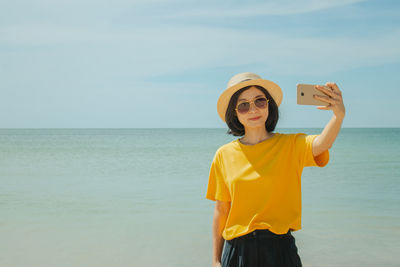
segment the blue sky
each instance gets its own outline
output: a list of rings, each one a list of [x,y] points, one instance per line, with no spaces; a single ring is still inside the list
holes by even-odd
[[[226,127],[217,115],[216,102],[231,76],[240,72],[253,72],[280,85],[284,94],[277,127],[325,127],[332,115],[332,111],[319,110],[314,106],[296,105],[296,83],[336,82],[342,91],[346,110],[343,127],[400,127],[400,85],[400,5],[399,1],[318,0],[294,1],[190,1],[149,0],[131,1],[76,0],[64,1],[0,1],[0,52],[1,128],[55,128]]]

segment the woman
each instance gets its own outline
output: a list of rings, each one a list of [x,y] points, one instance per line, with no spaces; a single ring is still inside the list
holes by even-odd
[[[218,148],[215,154],[211,165],[206,198],[216,202],[213,221],[213,266],[231,267],[280,266],[302,266],[292,232],[301,229],[301,174],[304,167],[311,166],[325,167],[329,160],[329,151],[340,129],[345,113],[341,92],[335,83],[326,83],[330,90],[323,87],[315,87],[326,95],[313,97],[329,104],[318,109],[333,110],[334,115],[320,135],[273,133],[278,120],[278,108],[282,101],[282,90],[278,85],[253,73],[238,73],[229,80],[227,89],[220,95],[217,105],[218,114],[229,127],[228,133],[237,136],[244,136]],[[225,243],[224,252],[221,251]]]

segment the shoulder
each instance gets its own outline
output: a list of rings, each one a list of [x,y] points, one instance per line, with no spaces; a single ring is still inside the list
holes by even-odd
[[[235,141],[233,141],[222,145],[216,150],[216,154],[220,154],[219,155],[229,152],[235,145]]]
[[[304,134],[302,133],[276,133],[278,136],[277,140],[282,141],[288,141],[296,139],[299,135]]]
[[[281,135],[287,138],[292,138],[302,135],[306,135],[306,134],[302,132],[297,132],[299,133],[280,133]]]
[[[304,134],[302,133],[287,133],[277,132],[275,133],[279,138],[284,139],[288,139],[293,138],[298,135],[300,134]]]
[[[238,151],[238,149],[240,149],[237,138],[236,139],[224,144],[218,147],[215,153],[215,156],[222,157],[227,154],[229,154],[233,152]]]
[[[291,133],[281,134],[283,135],[285,139],[291,140],[295,140],[303,138],[307,136],[307,134],[302,132],[297,132],[299,133]]]
[[[302,132],[297,132],[299,133],[280,133],[279,143],[282,145],[297,145],[300,143],[304,143],[308,139],[308,135],[307,134]]]

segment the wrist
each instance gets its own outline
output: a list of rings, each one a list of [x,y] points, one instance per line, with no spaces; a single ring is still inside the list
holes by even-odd
[[[343,114],[344,115],[340,115],[334,114],[335,119],[338,120],[343,121],[345,115]]]

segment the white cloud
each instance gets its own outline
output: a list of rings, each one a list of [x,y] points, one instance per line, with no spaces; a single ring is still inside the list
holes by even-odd
[[[341,37],[310,37],[304,38],[264,31],[250,31],[223,28],[192,26],[160,26],[156,28],[137,28],[128,31],[116,30],[101,31],[97,29],[63,27],[51,25],[19,25],[0,29],[0,44],[10,46],[19,45],[53,45],[53,53],[57,53],[57,44],[69,45],[82,51],[90,58],[103,54],[104,62],[108,61],[111,65],[124,64],[140,76],[172,73],[190,69],[207,68],[211,66],[231,66],[243,64],[262,64],[269,69],[273,68],[277,73],[329,73],[364,66],[394,62],[400,60],[400,31],[396,30],[379,36],[367,36],[363,38]],[[90,44],[91,48],[85,48],[85,44]],[[7,56],[3,52],[3,58]]]
[[[308,13],[356,4],[366,0],[331,0],[327,1],[313,0],[306,0],[302,1],[294,0],[283,0],[279,1],[275,0],[264,1],[253,0],[245,1],[216,1],[206,0],[202,1],[192,0],[179,1],[173,0],[142,0],[138,1],[120,0],[111,1],[102,0],[98,1],[90,0],[53,1],[45,0],[32,1],[26,0],[3,3],[0,7],[0,25],[11,25],[17,23],[46,23],[78,25],[107,25],[123,19],[136,22],[143,24],[151,24],[157,22],[161,19],[175,19],[180,18],[184,19],[197,18],[203,19],[218,18],[224,19],[265,15],[288,15]]]
[[[37,76],[41,65],[44,72],[51,70],[55,64],[60,64],[60,77],[63,73],[61,69],[70,66],[81,70],[76,72],[87,75],[81,79],[92,79],[100,73],[114,73],[130,75],[139,79],[190,70],[214,67],[224,67],[255,64],[264,66],[266,70],[281,74],[325,74],[360,67],[400,61],[400,38],[399,29],[376,36],[354,37],[296,37],[289,34],[258,30],[247,31],[243,29],[237,29],[209,26],[194,26],[182,24],[170,26],[168,24],[126,28],[118,28],[111,25],[96,27],[89,25],[77,25],[42,23],[5,25],[0,28],[0,45],[13,48],[14,53],[10,54],[0,51],[0,56],[8,67],[3,73],[9,71],[11,76],[13,70],[34,68]],[[297,1],[284,1],[290,8],[276,2],[267,2],[271,9],[264,8],[269,12],[281,12],[309,11],[357,2],[352,0],[329,2],[305,1],[302,7],[295,8]],[[127,1],[119,1],[116,6],[129,5]],[[41,47],[49,48],[44,51],[39,49]],[[24,49],[31,46],[34,50]],[[29,63],[25,58],[32,58]],[[57,76],[56,68],[53,75]],[[139,5],[144,2],[134,2]]]
[[[280,1],[258,1],[226,2],[204,1],[193,3],[187,3],[182,6],[182,3],[167,3],[163,4],[164,9],[160,9],[156,16],[175,18],[180,17],[193,18],[197,17],[204,18],[216,17],[219,18],[242,17],[248,17],[264,15],[288,15],[309,13],[329,9],[346,6],[366,1],[364,0],[343,0],[331,1],[309,0],[305,1],[289,0],[284,0]]]

